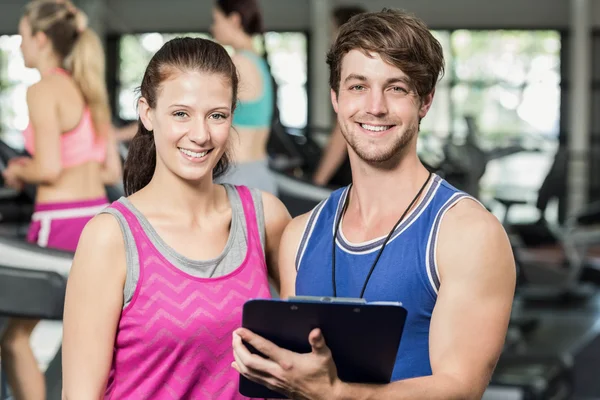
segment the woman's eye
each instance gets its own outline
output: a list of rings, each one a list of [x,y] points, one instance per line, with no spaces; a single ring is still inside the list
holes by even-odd
[[[173,114],[174,116],[182,118],[187,116],[189,115],[185,112],[183,111],[178,111]]]

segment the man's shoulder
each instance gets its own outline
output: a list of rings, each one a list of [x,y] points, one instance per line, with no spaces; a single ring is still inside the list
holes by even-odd
[[[453,207],[449,209],[441,224],[440,235],[440,246],[453,251],[459,251],[476,248],[489,252],[490,255],[497,251],[503,252],[511,247],[506,245],[508,244],[508,236],[499,219],[475,199],[467,198],[456,203]]]
[[[492,275],[495,279],[504,276],[511,277],[515,269],[514,258],[509,238],[499,219],[476,201],[468,200],[462,200],[450,209],[442,222],[438,241],[437,260],[441,283],[452,276],[461,278],[477,276],[479,280]]]
[[[474,222],[481,220],[486,223],[499,223],[498,218],[487,209],[486,209],[484,205],[474,198],[469,196],[465,196],[458,201],[448,210],[446,219],[458,222]]]
[[[316,219],[327,205],[338,202],[343,192],[346,188],[340,188],[331,193],[330,195],[319,202],[310,210],[293,218],[287,226],[286,229],[286,236],[294,241],[299,241],[310,223],[316,223]]]

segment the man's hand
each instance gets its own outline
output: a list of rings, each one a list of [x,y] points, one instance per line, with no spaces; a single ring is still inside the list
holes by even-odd
[[[241,327],[233,333],[233,346],[235,361],[232,365],[240,374],[251,380],[283,394],[292,399],[307,400],[328,400],[335,399],[341,383],[337,375],[337,370],[330,351],[319,328],[312,330],[308,339],[312,349],[311,353],[301,354],[292,352],[281,348],[269,341]],[[257,350],[268,358],[266,359],[251,353],[243,344],[242,339]]]

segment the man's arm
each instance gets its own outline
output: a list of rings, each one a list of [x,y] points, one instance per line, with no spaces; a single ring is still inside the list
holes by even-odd
[[[331,179],[342,164],[347,153],[347,146],[346,141],[337,123],[336,124],[330,136],[329,141],[322,156],[317,169],[313,177],[313,183],[320,185],[327,185]]]
[[[358,385],[341,383],[337,389],[338,399],[388,399],[392,400],[409,399],[480,399],[485,391],[502,350],[510,316],[516,281],[515,264],[509,241],[501,225],[494,216],[472,201],[462,201],[452,208],[443,219],[438,240],[437,261],[441,284],[430,327],[430,359],[432,370],[432,376],[404,380],[385,385]]]
[[[303,233],[310,215],[310,211],[293,219],[287,226],[283,233],[279,246],[279,261],[278,265],[281,282],[281,289],[280,294],[281,298],[286,299],[291,296],[295,296],[295,284],[297,272],[295,262],[296,256]]]
[[[280,246],[279,246],[283,232],[291,220],[291,217],[285,205],[275,196],[266,192],[262,192],[262,198],[265,227],[265,255],[270,279],[278,292],[281,293],[281,283],[280,268],[278,267]]]

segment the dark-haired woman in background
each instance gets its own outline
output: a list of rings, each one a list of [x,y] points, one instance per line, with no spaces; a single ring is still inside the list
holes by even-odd
[[[242,186],[219,185],[212,182],[228,169],[227,151],[233,114],[237,102],[238,74],[230,57],[220,44],[204,39],[179,38],[169,41],[153,56],[143,77],[138,108],[140,115],[138,130],[130,145],[124,176],[126,195],[93,219],[85,228],[78,246],[69,278],[65,304],[63,351],[63,392],[66,399],[243,399],[238,390],[238,373],[233,369],[232,332],[241,325],[242,305],[251,298],[269,297],[268,275],[278,287],[279,277],[277,262],[280,237],[291,216],[274,195]]]
[[[232,138],[232,155],[234,163],[230,172],[222,178],[225,182],[245,185],[263,190],[277,195],[277,186],[268,166],[267,144],[271,128],[275,104],[275,90],[268,62],[254,48],[253,35],[264,35],[262,15],[257,0],[217,0],[213,9],[213,24],[211,30],[214,37],[220,44],[232,47],[234,51],[232,58],[239,72],[240,82],[239,102],[233,118],[233,126],[237,133]]]

